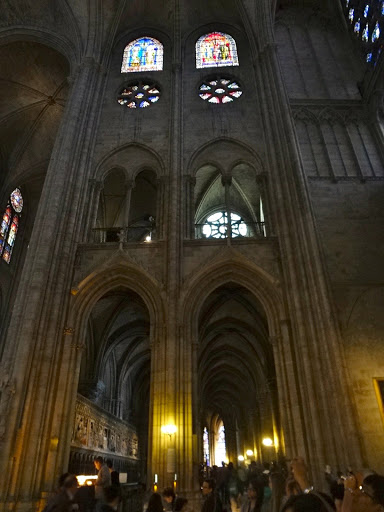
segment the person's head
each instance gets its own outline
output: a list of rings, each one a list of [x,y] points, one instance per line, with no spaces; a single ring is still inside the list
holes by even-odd
[[[174,506],[174,512],[182,512],[183,510],[186,506],[188,502],[189,501],[185,498],[180,497],[176,498]]]
[[[263,483],[256,480],[251,480],[248,485],[247,492],[248,499],[255,502],[255,510],[257,510],[261,507],[263,500],[264,492],[264,488]]]
[[[282,512],[328,512],[331,510],[336,510],[334,503],[330,497],[322,493],[310,493],[306,494],[302,494],[291,496],[285,504],[281,511]]]
[[[63,483],[62,488],[73,495],[74,495],[78,487],[78,481],[76,476],[72,474],[70,474],[64,479]]]
[[[94,465],[97,470],[99,470],[103,464],[103,458],[101,456],[97,456],[94,461]]]
[[[168,503],[172,503],[175,498],[175,494],[173,488],[171,487],[166,487],[165,489],[164,487],[163,493],[162,493],[164,501],[165,501]]]
[[[108,505],[113,508],[117,508],[120,501],[121,496],[120,492],[120,488],[115,486],[108,486],[103,489],[104,495],[105,500]]]
[[[209,479],[204,479],[201,489],[204,496],[206,496],[213,492],[213,491],[215,487],[215,483],[213,479],[211,479],[207,478]]]
[[[158,493],[153,493],[149,499],[148,504],[147,512],[163,512],[163,507],[161,495]]]
[[[384,476],[375,474],[371,474],[364,479],[359,491],[356,496],[355,507],[356,512],[384,512]]]
[[[111,459],[107,459],[106,462],[107,467],[110,469],[111,472],[113,468],[113,461]]]

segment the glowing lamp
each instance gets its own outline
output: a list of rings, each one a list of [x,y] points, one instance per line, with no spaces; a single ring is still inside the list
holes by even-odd
[[[271,438],[265,438],[262,440],[262,444],[265,446],[269,447],[273,446],[273,442]]]
[[[167,434],[170,437],[177,432],[177,428],[176,425],[172,424],[167,424],[169,425],[165,425],[161,426],[161,431],[163,434]]]
[[[242,462],[243,460],[244,462],[244,456],[243,455],[239,455],[238,458],[238,460]]]
[[[246,455],[249,457],[252,457],[253,455],[253,451],[249,449],[249,450],[246,451]]]
[[[77,475],[77,479],[80,486],[89,485],[87,486],[93,485],[94,482],[93,481],[97,479],[97,475]]]
[[[146,242],[151,242],[151,235],[147,235],[145,239]]]

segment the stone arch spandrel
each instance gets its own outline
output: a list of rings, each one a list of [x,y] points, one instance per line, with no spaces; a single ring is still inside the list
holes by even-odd
[[[98,180],[102,180],[106,173],[113,168],[121,168],[128,169],[130,179],[134,179],[142,170],[147,169],[155,171],[158,176],[165,174],[165,166],[163,161],[156,151],[149,147],[138,143],[132,143],[114,149],[102,157],[96,168],[94,178]]]
[[[209,263],[186,279],[180,299],[180,314],[184,324],[189,327],[196,326],[199,312],[206,299],[216,288],[229,282],[233,282],[242,286],[253,294],[264,308],[267,318],[271,337],[279,336],[280,330],[279,326],[280,320],[284,318],[283,300],[279,288],[279,281],[258,266],[248,261],[235,251],[231,250],[229,255],[227,250],[224,255]]]
[[[116,288],[123,287],[131,290],[138,294],[143,300],[149,312],[153,324],[163,324],[165,319],[165,310],[164,301],[159,283],[141,268],[126,260],[108,264],[107,262],[96,269],[86,277],[76,286],[72,288],[73,299],[68,317],[67,324],[72,326],[78,334],[85,332],[86,326],[86,321],[94,305],[102,296]]]
[[[246,144],[240,141],[230,138],[222,137],[211,141],[198,148],[191,157],[188,164],[191,176],[195,176],[197,171],[202,167],[208,163],[218,168],[222,174],[230,174],[231,170],[240,163],[245,163],[255,169],[256,174],[264,173],[264,166],[261,157],[256,151]]]

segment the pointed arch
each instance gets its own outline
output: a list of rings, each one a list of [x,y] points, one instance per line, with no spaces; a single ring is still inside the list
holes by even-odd
[[[228,34],[221,32],[211,32],[200,37],[196,43],[196,68],[222,67],[227,66],[239,66],[239,63],[236,43],[233,37]]]
[[[132,41],[125,47],[122,62],[121,73],[151,71],[159,71],[163,70],[163,46],[161,42],[154,38],[147,36],[145,36]]]

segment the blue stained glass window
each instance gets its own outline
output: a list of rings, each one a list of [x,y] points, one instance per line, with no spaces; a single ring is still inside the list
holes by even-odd
[[[4,212],[0,226],[0,255],[5,262],[9,264],[10,262],[19,226],[19,220],[23,207],[23,199],[19,188],[16,188],[10,195],[8,204]]]
[[[207,34],[199,38],[196,44],[196,67],[199,68],[213,67],[232,66],[239,66],[236,43],[230,35],[219,32],[212,32],[214,33]]]
[[[384,21],[384,0],[340,0],[346,18],[350,23],[352,32],[360,39],[362,56],[368,64],[375,66],[384,43],[383,25]]]
[[[374,29],[372,33],[372,42],[375,42],[380,36],[380,30],[378,22],[377,22]]]
[[[121,70],[122,73],[131,72],[154,71],[158,71],[163,69],[163,45],[156,39],[148,37],[144,37],[137,39],[128,44],[124,50],[122,65]]]

